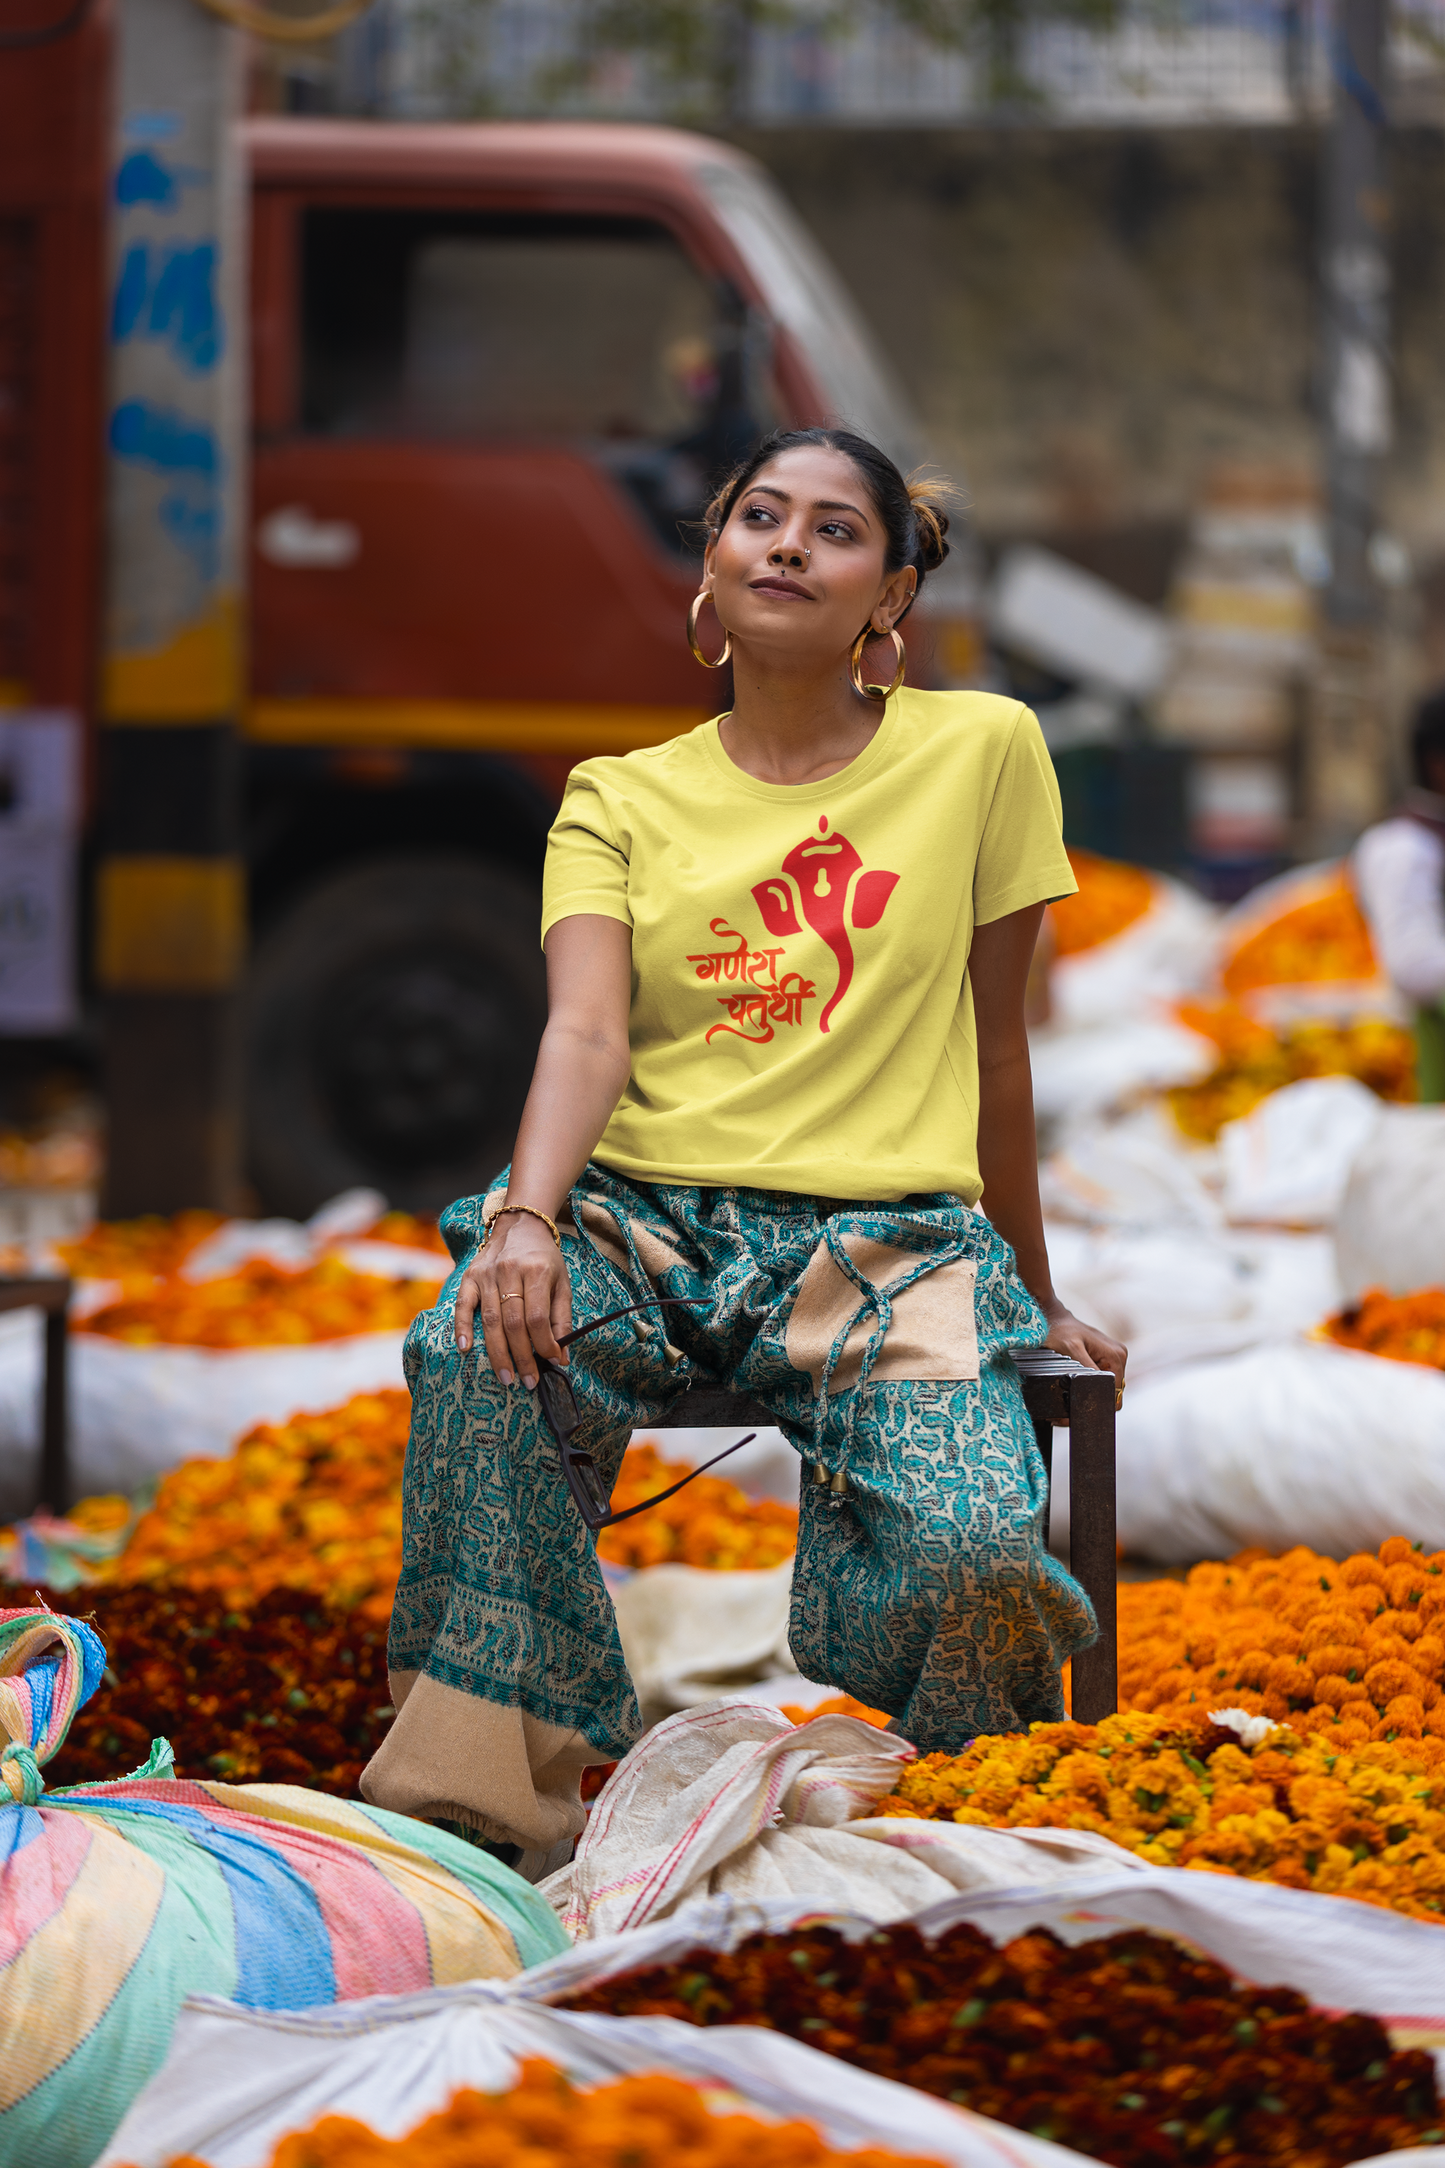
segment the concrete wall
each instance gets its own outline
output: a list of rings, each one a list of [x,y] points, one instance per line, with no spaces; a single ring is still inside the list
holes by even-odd
[[[1185,515],[1221,463],[1315,475],[1317,312],[1315,265],[1319,138],[1312,131],[817,130],[755,131],[740,140],[765,162],[849,279],[922,412],[939,457],[962,470],[985,535],[1051,534],[1140,592],[1160,590]],[[1388,515],[1424,570],[1445,557],[1445,135],[1422,131],[1396,138],[1398,433]]]

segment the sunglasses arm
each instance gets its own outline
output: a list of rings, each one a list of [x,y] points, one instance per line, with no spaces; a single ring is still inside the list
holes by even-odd
[[[637,1505],[616,1513],[609,1513],[607,1520],[598,1526],[610,1526],[653,1508],[671,1497],[696,1478],[756,1438],[756,1433],[750,1433],[662,1492],[651,1496]]]
[[[654,1298],[631,1304],[574,1328],[559,1338],[556,1344],[565,1348],[584,1335],[619,1318],[650,1307],[681,1306],[706,1306],[710,1298]]]

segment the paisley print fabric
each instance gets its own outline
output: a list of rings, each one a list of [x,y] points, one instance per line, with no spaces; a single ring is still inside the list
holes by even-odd
[[[1088,1598],[1043,1546],[1044,1473],[1007,1347],[1042,1342],[1046,1326],[989,1222],[943,1194],[891,1204],[842,1204],[779,1193],[640,1184],[590,1164],[576,1187],[564,1240],[578,1324],[651,1292],[703,1302],[616,1321],[574,1347],[571,1374],[585,1441],[612,1480],[634,1427],[657,1423],[687,1385],[724,1384],[760,1400],[806,1461],[790,1641],[801,1672],[887,1710],[920,1751],[955,1751],[979,1731],[1011,1731],[1062,1716],[1060,1665],[1097,1631]],[[481,1352],[457,1353],[451,1322],[458,1278],[482,1239],[486,1198],[457,1202],[441,1221],[457,1267],[434,1308],[414,1321],[405,1352],[414,1412],[404,1483],[404,1559],[390,1630],[389,1665],[579,1735],[597,1761],[622,1756],[638,1734],[640,1718],[592,1540],[572,1504],[533,1395],[498,1384]],[[890,1329],[929,1274],[971,1265],[974,1315],[957,1334],[961,1358],[918,1364],[924,1376],[900,1376],[888,1357]],[[857,1295],[828,1313],[838,1329],[815,1374],[789,1360],[788,1329],[808,1266],[821,1249]],[[486,1815],[485,1772],[474,1771],[455,1795]],[[969,1272],[951,1272],[948,1293],[966,1301]],[[841,1499],[826,1483],[841,1468],[849,1485]]]

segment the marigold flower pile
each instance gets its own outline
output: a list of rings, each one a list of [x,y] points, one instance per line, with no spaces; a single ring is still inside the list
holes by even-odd
[[[1378,966],[1367,925],[1343,872],[1334,881],[1264,924],[1242,941],[1226,964],[1221,978],[1226,992],[1236,997],[1267,987],[1328,982],[1368,982],[1377,976]]]
[[[1322,1330],[1339,1344],[1390,1359],[1445,1369],[1445,1288],[1430,1288],[1397,1297],[1376,1289],[1366,1293],[1357,1304],[1329,1319]]]
[[[119,1282],[117,1299],[77,1321],[73,1329],[140,1345],[175,1344],[227,1348],[307,1344],[369,1332],[403,1328],[434,1299],[450,1265],[433,1225],[404,1214],[386,1214],[367,1238],[434,1250],[438,1257],[436,1278],[395,1279],[354,1270],[340,1256],[326,1255],[299,1272],[285,1269],[264,1258],[250,1259],[231,1274],[200,1281],[187,1280],[180,1270],[194,1249],[224,1223],[219,1214],[196,1211],[97,1225],[77,1241],[60,1246],[60,1253],[74,1275]]]
[[[607,1979],[569,2002],[569,2008],[623,2015],[663,2015],[700,2025],[752,2024],[778,2030],[853,2064],[1124,2168],[1198,2162],[1332,2168],[1391,2149],[1440,2142],[1442,2119],[1432,2058],[1422,2050],[1393,2051],[1383,2026],[1371,2016],[1330,2017],[1287,1988],[1238,1985],[1223,1968],[1161,1936],[1135,1931],[1069,1948],[1043,1929],[996,1949],[974,1926],[960,1923],[930,1945],[909,1925],[876,1931],[857,1943],[826,1927],[752,1936],[727,1955],[697,1947],[676,1962]]]
[[[307,1590],[384,1623],[389,1614],[401,1559],[401,1483],[411,1404],[403,1389],[356,1395],[339,1408],[254,1427],[227,1460],[189,1460],[163,1478],[151,1508],[140,1517],[122,1554],[98,1570],[101,1579],[131,1584],[170,1582],[217,1589],[231,1607],[241,1610],[275,1587]]]
[[[789,1559],[797,1548],[798,1511],[773,1500],[750,1501],[734,1483],[706,1474],[663,1505],[620,1526],[603,1530],[598,1536],[598,1555],[613,1565],[634,1568],[670,1563],[725,1570],[772,1568]],[[653,1445],[646,1442],[627,1451],[613,1494],[613,1510],[623,1510],[663,1490],[688,1473],[688,1463],[664,1461]]]
[[[328,2115],[307,2131],[284,2137],[272,2155],[270,2168],[574,2168],[579,2160],[591,2168],[845,2168],[937,2168],[937,2164],[878,2148],[838,2153],[808,2123],[765,2121],[745,2114],[712,2114],[695,2086],[662,2073],[631,2076],[582,2092],[558,2070],[540,2059],[523,2061],[513,2090],[498,2096],[467,2089],[455,2093],[447,2107],[393,2140],[354,2119]],[[169,2168],[207,2168],[195,2156],[179,2156]]]
[[[1384,1019],[1365,1019],[1342,1025],[1315,1020],[1294,1023],[1277,1032],[1255,1020],[1232,1002],[1182,1002],[1176,1011],[1183,1023],[1213,1041],[1220,1053],[1219,1065],[1198,1083],[1169,1089],[1165,1095],[1179,1128],[1195,1142],[1214,1142],[1223,1123],[1243,1117],[1271,1093],[1302,1078],[1341,1075],[1356,1077],[1385,1101],[1408,1102],[1416,1096],[1416,1047],[1412,1033]]]
[[[1120,1587],[1120,1707],[1190,1722],[1221,1706],[1237,1707],[1337,1744],[1445,1736],[1445,1551],[1427,1556],[1394,1537],[1375,1554],[1356,1554],[1339,1563],[1301,1546],[1276,1559],[1249,1552],[1230,1562],[1198,1564],[1183,1583],[1168,1580]]]
[[[50,1788],[120,1777],[142,1764],[156,1735],[170,1739],[181,1776],[303,1784],[345,1797],[355,1795],[360,1772],[381,1741],[392,1716],[385,1656],[386,1627],[359,1612],[339,1613],[311,1594],[276,1588],[248,1609],[233,1609],[216,1590],[103,1586],[78,1593],[38,1592],[53,1608],[88,1618],[107,1647],[108,1664],[102,1685],[76,1715],[65,1743],[44,1770]],[[37,1593],[30,1585],[0,1584],[0,1606],[31,1606]]]
[[[1051,1827],[1092,1830],[1157,1865],[1200,1869],[1352,1898],[1445,1925],[1445,1742],[1438,1739],[1338,1744],[1280,1727],[1253,1749],[1206,1719],[1194,1726],[1131,1712],[1094,1725],[1035,1725],[1028,1735],[982,1738],[960,1756],[928,1755],[908,1767],[876,1813],[990,1827]]]
[[[354,1271],[337,1257],[325,1257],[305,1270],[290,1273],[263,1259],[250,1259],[234,1273],[194,1284],[178,1277],[157,1283],[150,1292],[120,1299],[78,1321],[74,1329],[138,1345],[173,1344],[226,1348],[307,1344],[372,1332],[401,1329],[436,1299],[444,1273],[434,1281],[392,1279]]]
[[[1076,893],[1049,906],[1048,915],[1057,956],[1067,956],[1091,949],[1118,935],[1145,915],[1152,903],[1155,891],[1149,874],[1137,866],[1112,860],[1076,847],[1069,847],[1067,855],[1079,886]]]

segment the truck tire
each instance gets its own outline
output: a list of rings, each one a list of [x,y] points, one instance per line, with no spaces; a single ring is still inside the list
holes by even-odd
[[[353,1184],[375,1185],[398,1207],[427,1213],[485,1186],[509,1157],[546,1014],[545,972],[539,944],[540,891],[517,874],[453,853],[377,857],[326,879],[268,928],[256,946],[249,978],[246,1059],[250,1171],[265,1210],[300,1217]]]

